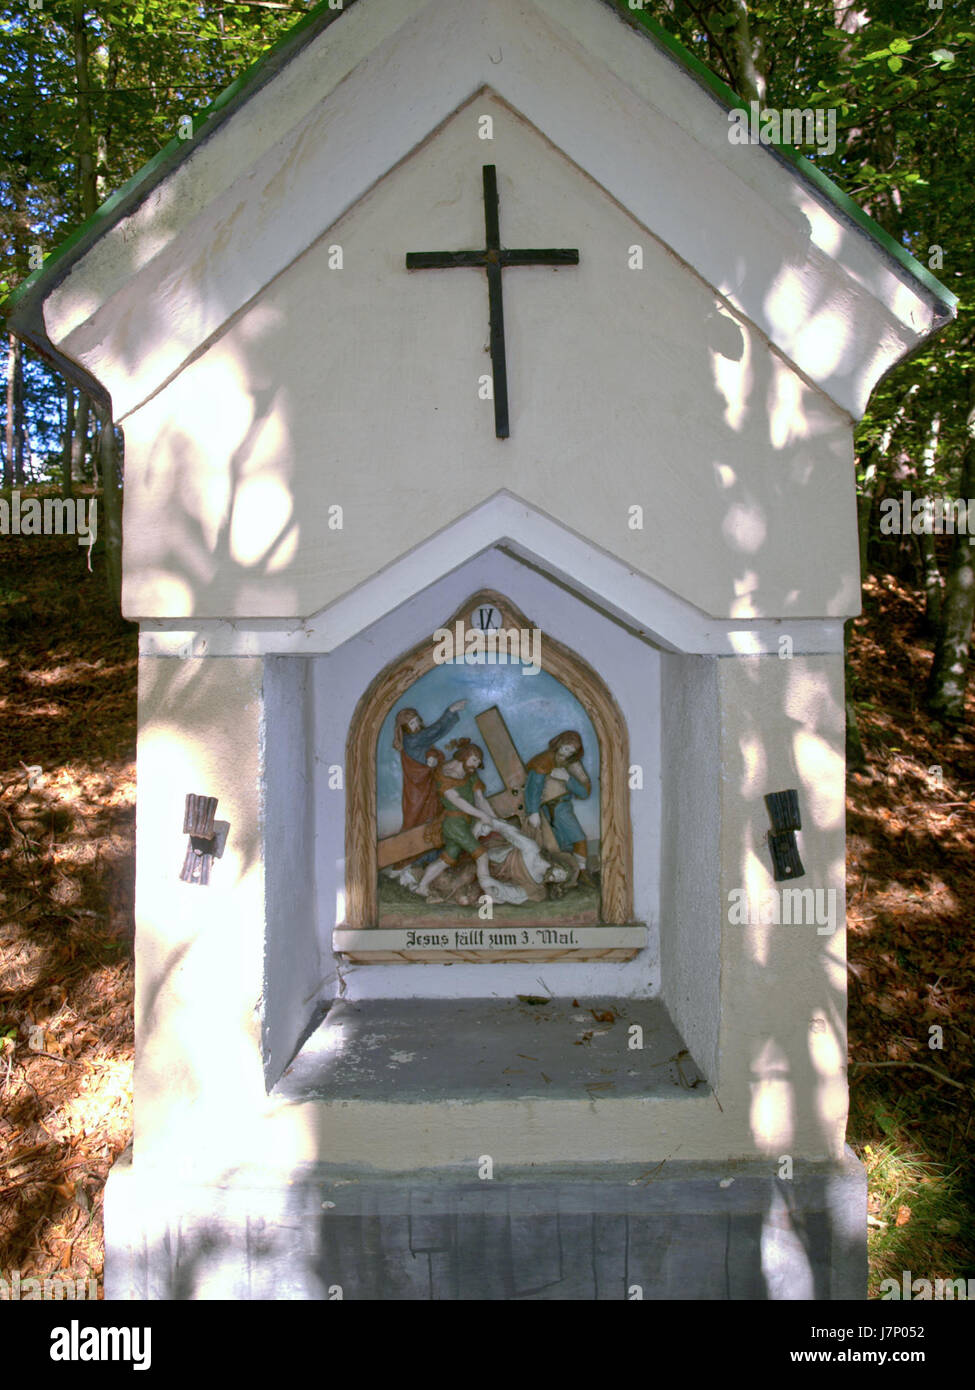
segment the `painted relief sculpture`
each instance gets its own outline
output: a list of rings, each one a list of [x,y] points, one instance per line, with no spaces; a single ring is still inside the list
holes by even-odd
[[[392,716],[391,750],[399,754],[401,827],[395,835],[380,835],[380,924],[426,920],[467,907],[474,918],[489,898],[492,910],[505,906],[542,919],[581,923],[598,921],[598,798],[590,818],[590,830],[584,830],[572,806],[589,799],[594,785],[583,764],[584,740],[574,729],[546,737],[536,720],[549,708],[553,720],[567,708],[587,727],[594,759],[598,759],[594,732],[573,696],[551,676],[524,677],[519,667],[448,667],[428,671],[408,694],[409,702]],[[455,682],[483,690],[482,704],[503,689],[502,700],[529,746],[545,745],[525,766],[497,702],[473,716],[480,743],[468,735],[442,742],[442,735],[453,730],[470,701],[466,697],[449,703],[435,722],[424,726],[419,695],[420,687]],[[384,753],[381,734],[378,755],[380,822],[392,796],[387,770],[396,765]],[[538,913],[541,903],[559,903],[558,910]]]
[[[613,940],[585,936],[592,929],[633,927],[627,730],[613,695],[584,657],[540,629],[505,596],[486,588],[471,596],[431,634],[390,662],[362,694],[348,730],[344,920],[336,927],[350,959],[407,959],[413,928],[437,928],[437,947],[452,952],[475,949],[471,927],[485,921],[500,922],[514,935],[496,948],[500,959],[509,948],[570,949],[591,958],[628,958],[635,948],[619,930]],[[387,932],[374,946],[351,934],[373,929]]]
[[[576,699],[558,680],[543,671],[527,678],[520,666],[450,665],[430,669],[412,685],[385,723],[377,748],[379,926],[440,920],[448,916],[477,918],[489,900],[491,913],[513,921],[595,923],[599,918],[599,786],[584,764],[598,767],[598,746],[591,723]],[[420,711],[444,710],[427,726]],[[396,833],[383,833],[396,814]],[[538,749],[525,761],[520,750]],[[460,736],[443,739],[457,727]],[[463,697],[446,702],[461,689]]]

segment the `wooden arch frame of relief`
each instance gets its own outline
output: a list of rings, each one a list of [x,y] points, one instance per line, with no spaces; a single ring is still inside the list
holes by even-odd
[[[346,921],[336,929],[335,948],[352,959],[364,960],[550,959],[565,955],[581,958],[630,959],[645,942],[645,928],[633,924],[631,833],[628,778],[629,755],[627,730],[621,711],[601,677],[584,659],[546,633],[533,648],[533,659],[581,705],[598,743],[600,776],[598,797],[600,866],[598,926],[569,936],[539,929],[526,944],[526,932],[510,933],[532,949],[487,950],[493,933],[467,931],[447,938],[402,933],[414,950],[393,949],[395,943],[377,940],[393,933],[380,932],[379,873],[380,855],[377,843],[377,751],[380,735],[398,701],[443,658],[444,634],[449,634],[454,653],[463,653],[489,613],[491,628],[528,634],[538,632],[509,598],[485,589],[472,595],[435,633],[389,664],[370,684],[359,701],[350,724],[346,753]],[[488,728],[479,722],[482,743]],[[415,945],[421,939],[428,950]]]

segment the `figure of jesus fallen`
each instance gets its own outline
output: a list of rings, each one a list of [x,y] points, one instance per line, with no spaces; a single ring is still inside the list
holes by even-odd
[[[527,901],[538,902],[561,896],[573,886],[579,877],[579,870],[571,855],[555,853],[542,849],[530,835],[524,834],[508,823],[492,817],[481,819],[472,828],[473,834],[484,847],[486,853],[476,860],[466,859],[435,874],[424,895],[432,903],[453,902],[461,906],[476,906],[485,894],[494,902],[520,905]],[[403,885],[419,892],[419,885],[404,872],[399,879]],[[483,863],[488,873],[478,872],[478,866]]]

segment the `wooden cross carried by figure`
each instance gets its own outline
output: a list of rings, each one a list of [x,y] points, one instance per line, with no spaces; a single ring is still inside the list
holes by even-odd
[[[499,709],[494,705],[476,716],[476,723],[489,753],[504,783],[504,790],[487,798],[495,814],[501,820],[517,815],[523,827],[525,818],[524,793],[527,772]],[[378,844],[378,868],[382,868],[411,859],[442,845],[440,818],[380,840]],[[543,801],[550,800],[564,791],[553,789],[549,795],[543,794]]]
[[[496,436],[502,439],[509,436],[508,400],[503,310],[502,271],[504,267],[534,265],[573,265],[579,262],[578,249],[505,249],[500,246],[499,201],[495,166],[487,165],[483,167],[483,189],[486,247],[482,250],[406,253],[407,269],[473,267],[486,269],[489,294],[490,348],[492,365]]]

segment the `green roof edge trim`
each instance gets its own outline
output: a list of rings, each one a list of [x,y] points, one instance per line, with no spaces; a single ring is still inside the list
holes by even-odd
[[[30,274],[0,305],[7,318],[51,274],[78,244],[105,223],[107,231],[120,207],[145,188],[146,195],[168,169],[178,164],[194,146],[198,134],[205,138],[218,127],[204,128],[217,116],[229,117],[232,108],[273,77],[293,48],[297,50],[344,13],[356,0],[347,0],[337,9],[328,0],[322,0],[274,43],[271,48],[229,85],[193,121],[193,135],[189,140],[175,136],[46,256],[41,266]],[[879,246],[953,314],[960,300],[950,291],[825,174],[791,145],[768,145]],[[604,0],[622,19],[643,30],[679,64],[709,90],[725,107],[749,112],[749,105],[643,9],[631,9],[628,0]]]
[[[333,8],[327,0],[320,0],[317,5],[293,25],[264,53],[230,84],[201,112],[193,118],[193,134],[188,140],[175,135],[45,257],[43,263],[0,303],[0,308],[6,316],[85,238],[103,222],[110,226],[120,205],[132,198],[145,184],[147,194],[157,181],[155,176],[180,163],[197,140],[197,135],[209,135],[213,131],[203,130],[207,123],[230,107],[253,85],[256,92],[283,64],[281,60],[292,48],[299,49],[315,35],[304,31],[315,29],[316,33],[338,19],[356,0],[345,0],[341,8]]]
[[[789,163],[810,183],[948,308],[954,312],[960,300],[903,246],[874,220],[826,174],[791,145],[770,142],[768,146]],[[750,114],[750,106],[642,8],[631,9],[627,0],[604,0],[634,26],[642,28],[682,66],[706,86],[724,105]]]

